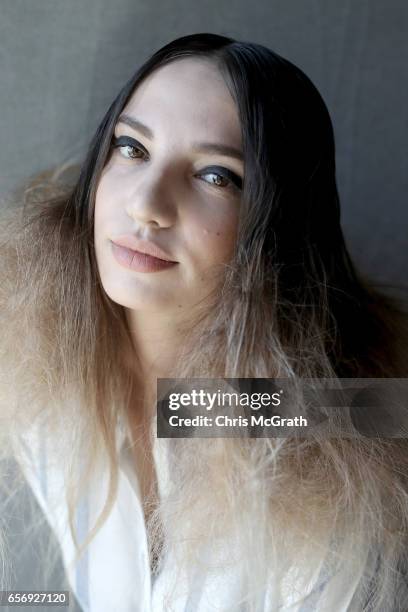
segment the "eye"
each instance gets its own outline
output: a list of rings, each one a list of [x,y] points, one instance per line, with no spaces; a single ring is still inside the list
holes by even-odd
[[[210,180],[204,179],[204,180],[218,188],[225,189],[229,189],[242,190],[242,179],[234,173],[226,168],[218,167],[209,167],[195,176],[199,178],[206,177],[210,177]]]
[[[120,149],[120,154],[126,159],[142,159],[148,157],[148,153],[141,143],[140,143],[134,139],[127,136],[122,136],[113,138],[112,149]]]

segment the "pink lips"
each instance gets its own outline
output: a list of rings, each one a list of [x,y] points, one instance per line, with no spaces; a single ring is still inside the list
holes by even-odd
[[[160,258],[137,250],[129,247],[136,245],[141,245],[139,248],[156,253],[164,254],[164,252],[152,243],[140,240],[130,236],[115,238],[115,241],[111,241],[113,255],[119,264],[131,270],[142,272],[157,272],[175,266],[178,262]]]

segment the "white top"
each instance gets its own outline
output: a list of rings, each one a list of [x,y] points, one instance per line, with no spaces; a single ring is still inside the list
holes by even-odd
[[[174,565],[168,558],[159,574],[154,580],[151,574],[144,516],[138,482],[123,428],[118,428],[119,475],[118,494],[108,518],[89,545],[76,566],[70,566],[75,550],[68,524],[68,510],[65,503],[64,485],[61,470],[52,465],[49,441],[44,434],[44,430],[39,419],[24,435],[23,444],[26,451],[27,464],[22,467],[23,473],[59,542],[68,582],[84,612],[217,612],[244,612],[244,607],[233,602],[241,596],[239,575],[231,573],[205,579],[199,571],[187,578],[185,583],[177,585],[178,591],[171,604],[165,600],[166,586],[172,578]],[[105,500],[108,484],[108,474],[101,473],[95,476],[85,498],[79,504],[75,517],[78,536],[81,543],[88,532],[89,526],[93,526]],[[289,608],[294,612],[311,612],[335,609],[321,606],[319,589],[315,589],[308,599],[308,604]],[[166,477],[166,464],[156,440],[153,452],[159,483],[159,493]],[[265,593],[256,612],[274,612],[277,608],[272,603],[272,594]],[[335,603],[336,612],[348,612],[349,597],[345,596],[344,601]],[[291,585],[288,585],[288,605],[291,599]]]

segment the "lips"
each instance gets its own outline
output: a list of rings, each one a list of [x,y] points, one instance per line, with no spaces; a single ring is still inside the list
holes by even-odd
[[[125,234],[117,236],[111,238],[112,242],[118,245],[126,248],[138,253],[148,255],[154,258],[174,263],[175,261],[164,249],[154,242],[149,240],[140,238],[134,235]]]
[[[152,256],[151,255],[134,250],[111,241],[112,248],[112,252],[117,262],[122,266],[131,270],[139,272],[159,272],[176,266],[178,262],[171,261]]]

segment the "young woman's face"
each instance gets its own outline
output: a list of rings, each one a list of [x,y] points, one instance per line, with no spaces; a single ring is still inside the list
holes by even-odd
[[[103,288],[112,300],[128,308],[153,310],[165,307],[177,309],[190,307],[201,300],[219,281],[216,275],[231,258],[235,244],[243,171],[240,124],[235,104],[217,68],[208,61],[195,58],[182,58],[158,69],[139,86],[122,112],[114,132],[113,151],[103,171],[96,194],[95,213],[95,246],[97,262]],[[176,263],[163,263],[162,258],[154,259],[135,253],[138,248],[143,249],[147,244],[136,240],[147,241],[163,251],[157,255]]]

